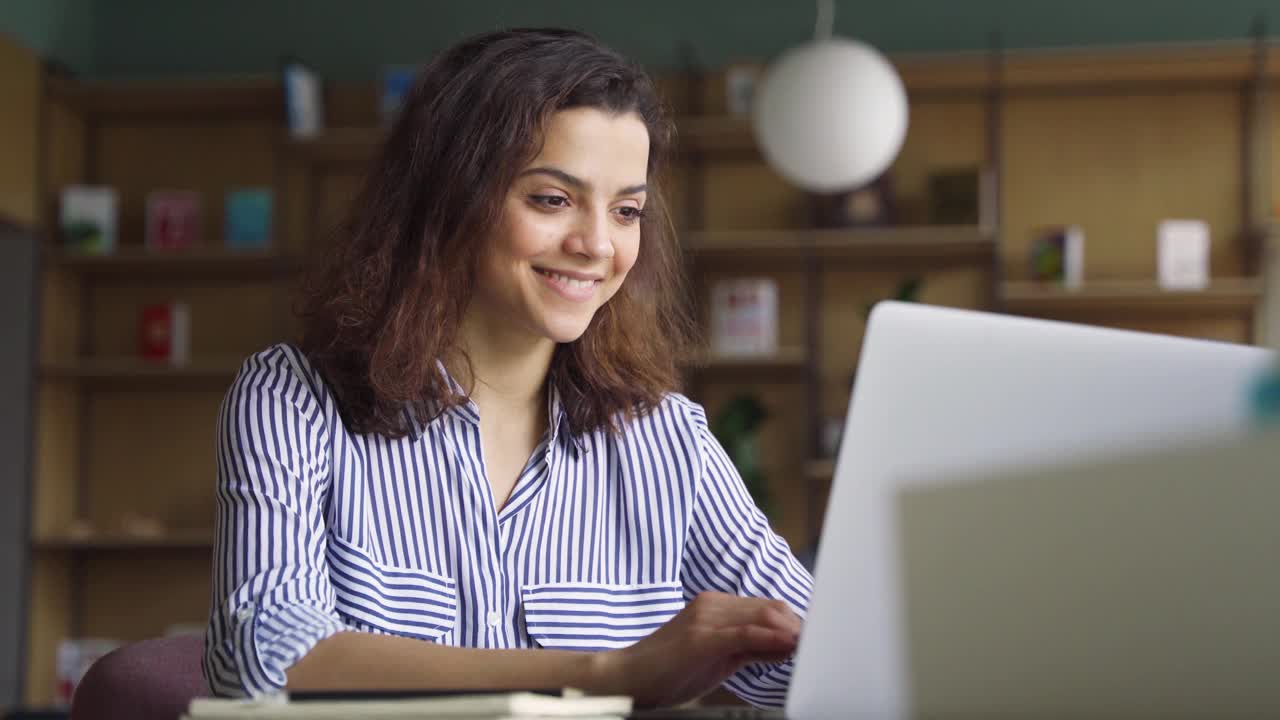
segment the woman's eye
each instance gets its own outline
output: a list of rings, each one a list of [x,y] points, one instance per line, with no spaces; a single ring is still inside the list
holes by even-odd
[[[629,206],[617,208],[616,212],[622,219],[624,223],[629,224],[633,223],[640,219],[645,215],[641,208]]]
[[[532,195],[531,200],[536,204],[544,207],[553,208],[562,208],[568,206],[568,198],[560,195]]]

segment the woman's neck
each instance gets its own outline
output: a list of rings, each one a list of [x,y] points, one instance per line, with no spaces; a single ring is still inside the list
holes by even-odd
[[[510,327],[492,327],[470,314],[463,322],[460,335],[461,348],[465,350],[466,358],[460,355],[451,359],[447,364],[449,371],[470,394],[470,398],[478,407],[481,418],[504,418],[515,420],[514,414],[528,418],[527,413],[544,413],[546,381],[556,343],[546,338],[513,331]]]

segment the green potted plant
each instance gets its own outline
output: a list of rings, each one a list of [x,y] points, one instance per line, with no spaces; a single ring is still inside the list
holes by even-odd
[[[767,484],[767,480],[759,461],[759,429],[768,415],[764,406],[754,394],[742,393],[731,398],[716,417],[712,427],[713,436],[719,441],[741,476],[747,490],[759,508],[772,519],[773,515],[772,499]]]

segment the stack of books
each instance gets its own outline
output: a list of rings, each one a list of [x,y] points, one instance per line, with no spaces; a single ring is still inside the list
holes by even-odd
[[[577,720],[624,720],[632,711],[632,698],[620,696],[588,696],[570,691],[562,693],[518,692],[477,693],[465,692],[372,692],[283,694],[250,700],[199,698],[192,701],[182,720],[331,720],[358,718],[365,720],[408,720],[417,718],[436,720],[530,720],[572,717]]]

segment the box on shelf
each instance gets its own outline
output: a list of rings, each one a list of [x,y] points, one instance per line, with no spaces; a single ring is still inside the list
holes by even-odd
[[[886,172],[862,186],[847,191],[834,193],[809,193],[809,223],[820,228],[857,228],[890,226],[898,222],[898,210],[892,175]]]
[[[142,309],[139,328],[139,354],[145,359],[156,362],[163,362],[175,365],[184,365],[190,360],[190,316],[189,307],[184,303],[173,302],[148,305]]]
[[[1157,230],[1157,274],[1160,287],[1172,290],[1199,290],[1208,287],[1210,280],[1210,229],[1208,223],[1198,220],[1166,220],[1159,223]]]
[[[942,170],[930,174],[928,180],[928,223],[932,225],[977,225],[979,221],[980,189],[980,169],[975,167]]]
[[[712,290],[711,305],[712,327],[712,351],[722,355],[768,355],[778,352],[778,292],[776,282],[769,278],[736,278],[717,282]]]
[[[404,98],[411,88],[416,77],[417,68],[410,66],[391,66],[383,69],[382,74],[382,89],[379,107],[379,114],[382,121],[386,126],[394,122],[403,103]]]
[[[239,188],[228,192],[226,198],[225,237],[227,247],[239,249],[261,249],[269,246],[271,237],[273,200],[272,190],[265,188]]]
[[[300,139],[312,138],[320,134],[324,127],[323,81],[312,66],[296,58],[288,58],[282,68],[282,80],[289,131],[292,137]]]
[[[755,92],[758,87],[764,69],[758,63],[750,62],[730,63],[725,70],[725,103],[728,114],[736,117],[745,118],[750,115]]]
[[[146,246],[153,250],[169,250],[190,248],[200,243],[202,223],[201,200],[199,193],[185,190],[157,190],[148,194],[146,202]]]
[[[1068,288],[1078,288],[1083,284],[1084,270],[1084,232],[1080,226],[1055,226],[1042,229],[1033,240],[1030,256],[1031,264],[1030,273],[1033,280],[1045,283],[1056,283]]]
[[[63,245],[67,250],[89,254],[109,254],[115,251],[118,222],[118,196],[113,188],[102,186],[73,185],[66,188],[61,192],[59,215],[59,221]]]

